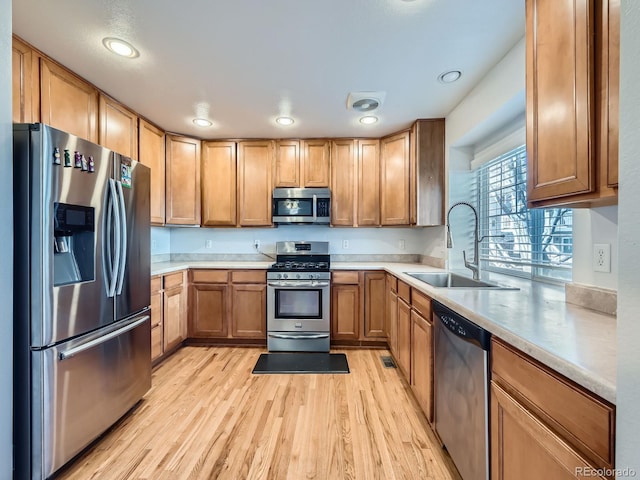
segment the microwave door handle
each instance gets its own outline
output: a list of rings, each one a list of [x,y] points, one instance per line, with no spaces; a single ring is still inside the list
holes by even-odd
[[[124,197],[122,184],[120,181],[116,181],[118,193],[118,198],[120,214],[118,220],[120,224],[121,241],[122,243],[117,274],[117,281],[116,294],[121,296],[123,287],[127,257],[127,242],[128,242],[126,213]]]
[[[313,222],[315,223],[317,220],[317,196],[315,193],[313,196]]]

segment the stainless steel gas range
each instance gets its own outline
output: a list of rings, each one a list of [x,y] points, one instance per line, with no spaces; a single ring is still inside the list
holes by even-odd
[[[319,242],[292,241],[288,242],[276,242],[276,261],[267,272],[267,346],[269,351],[326,352],[330,351],[330,286],[331,280],[329,248],[329,242]]]

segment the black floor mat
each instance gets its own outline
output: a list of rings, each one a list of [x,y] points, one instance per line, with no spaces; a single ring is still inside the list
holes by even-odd
[[[268,354],[261,354],[252,372],[254,374],[280,374],[284,373],[297,374],[313,373],[318,374],[346,374],[350,372],[346,356],[344,353],[329,354],[330,353],[270,353]]]

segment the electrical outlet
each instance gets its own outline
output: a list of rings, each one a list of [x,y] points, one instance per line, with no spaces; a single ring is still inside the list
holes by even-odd
[[[212,240],[206,240],[205,243],[205,248],[210,249],[212,248],[213,244],[212,245]]]
[[[342,248],[344,249],[348,249],[349,247],[349,240],[346,240],[346,239],[342,241]]]
[[[398,242],[398,247],[400,250],[404,250],[405,248],[405,240],[403,239],[399,239]]]
[[[598,272],[602,272],[609,273],[611,270],[611,263],[610,244],[594,244],[593,251],[593,270]]]
[[[260,248],[260,244],[261,244],[260,240],[256,240],[258,239],[254,240],[254,248],[257,250],[261,249]]]

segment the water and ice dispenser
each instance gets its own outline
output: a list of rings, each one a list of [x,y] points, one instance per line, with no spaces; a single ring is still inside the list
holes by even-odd
[[[94,208],[85,206],[60,203],[54,203],[54,210],[54,285],[58,286],[95,280],[95,213]]]

